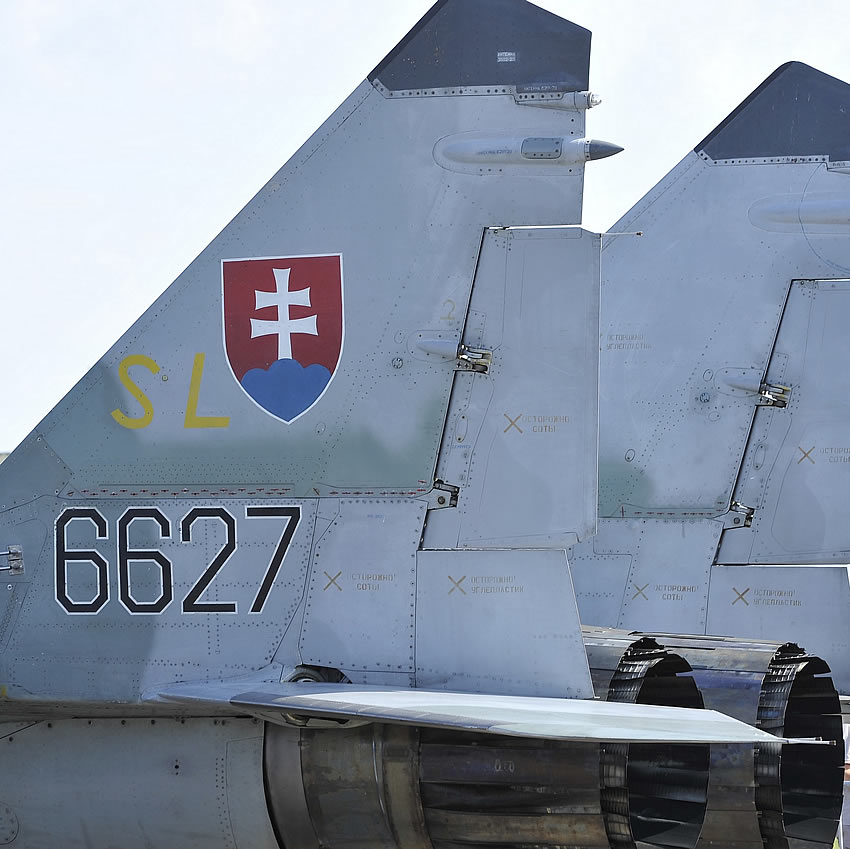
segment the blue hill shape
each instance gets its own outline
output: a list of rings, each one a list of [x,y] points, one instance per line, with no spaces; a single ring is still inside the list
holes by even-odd
[[[330,381],[331,373],[326,367],[318,364],[311,364],[305,368],[295,359],[280,359],[270,365],[268,369],[254,368],[245,373],[241,381],[242,387],[256,402],[270,413],[287,422],[291,421],[310,407],[316,401]]]

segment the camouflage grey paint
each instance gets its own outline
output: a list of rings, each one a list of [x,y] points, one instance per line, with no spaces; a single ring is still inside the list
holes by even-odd
[[[594,696],[586,661],[573,588],[565,552],[517,549],[489,551],[420,551],[417,556],[418,578],[417,592],[416,677],[418,687],[514,695],[590,698]]]
[[[584,163],[590,147],[583,140],[588,95],[574,87],[587,78],[589,33],[519,0],[502,0],[498,17],[461,22],[481,35],[474,70],[468,54],[441,66],[454,90],[395,92],[381,81],[391,67],[361,85],[17,448],[0,471],[0,546],[21,546],[24,569],[10,574],[0,634],[0,680],[10,713],[37,704],[42,711],[138,704],[144,693],[166,683],[250,675],[274,680],[302,662],[339,667],[353,680],[413,684],[411,587],[427,509],[442,507],[434,479],[449,403],[459,370],[458,345],[478,319],[467,312],[485,229],[501,225],[574,224],[580,221]],[[333,378],[316,404],[287,425],[252,401],[234,378],[224,340],[222,299],[229,259],[340,256],[344,326],[341,356]],[[584,477],[548,546],[563,550],[565,539],[583,536],[593,524],[595,413],[590,404],[562,444],[565,458],[584,457]],[[535,526],[499,498],[478,505],[463,503],[469,538],[548,533],[548,520]],[[494,353],[494,373],[481,376],[513,394],[535,358],[527,346]],[[470,9],[467,2],[441,3],[405,40],[403,50],[426,56],[433,38],[454,39],[433,17]],[[511,59],[491,50],[509,18],[519,44],[546,30],[545,69],[523,47]],[[595,392],[596,346],[576,345],[566,355],[588,357],[576,367],[582,399]],[[595,322],[598,272],[595,263],[576,277],[586,317]],[[522,153],[526,138],[555,141],[563,156],[542,159]],[[533,469],[508,470],[505,457],[492,466],[499,488],[533,474]],[[539,381],[520,400],[536,408],[546,399],[547,382]],[[535,502],[564,506],[552,477]],[[530,288],[515,268],[506,282],[510,293]],[[549,242],[524,244],[529,263]],[[464,160],[458,170],[442,156],[446,150]],[[492,323],[499,307],[490,304],[482,313]],[[529,91],[534,81],[557,85]]]
[[[572,549],[571,562],[574,567],[577,598],[585,624],[597,624],[611,617],[619,629],[638,630],[650,620],[661,633],[704,633],[707,611],[706,599],[710,581],[710,569],[722,527],[719,522],[699,519],[679,521],[643,519],[617,520],[607,519],[600,522],[598,535],[587,545]]]
[[[846,330],[850,316],[850,280],[801,280],[793,283],[767,379],[793,386],[786,409],[761,408],[757,414],[734,495],[735,500],[755,508],[751,527],[724,536],[718,560],[725,563],[847,563],[850,559],[850,529],[846,520],[846,503],[850,494],[848,422],[848,373],[843,364],[847,354]]]
[[[846,567],[825,567],[715,566],[712,570],[712,581],[708,601],[707,633],[752,633],[754,638],[773,639],[779,634],[793,633],[801,645],[814,646],[830,664],[836,686],[845,692],[850,691],[850,658],[847,653],[847,612],[850,607],[850,586]]]
[[[278,849],[267,808],[262,779],[263,724],[251,719],[123,720],[116,719],[46,721],[24,727],[0,725],[0,742],[7,759],[14,759],[15,781],[6,784],[2,796],[0,839],[4,844],[4,826],[14,831],[13,847],[63,846],[72,849],[113,846],[141,849],[157,846],[216,849]]]
[[[488,375],[471,371],[456,376],[436,473],[439,480],[459,488],[456,509],[431,509],[423,541],[424,548],[563,548],[594,533],[596,490],[597,375],[594,366],[598,359],[599,237],[581,229],[521,230],[489,231],[485,237],[463,340],[464,344],[493,352]]]
[[[850,540],[842,512],[849,491],[841,462],[847,413],[845,409],[844,292],[850,271],[847,218],[850,197],[845,158],[850,85],[793,62],[779,69],[613,228],[643,237],[607,235],[603,247],[602,322],[600,384],[600,533],[594,540],[573,549],[572,559],[581,613],[586,623],[652,628],[667,620],[674,629],[690,618],[692,631],[746,637],[797,638],[831,664],[845,693],[850,687],[850,635],[837,624],[836,599],[846,597],[847,572],[778,571],[774,583],[805,595],[807,603],[795,611],[745,604],[715,593],[715,563],[847,563]],[[640,574],[639,584],[691,587],[658,609],[638,594],[632,580]],[[698,520],[713,525],[721,546],[681,547]],[[790,386],[786,407],[770,404]],[[740,591],[752,584],[742,571]],[[636,533],[639,524],[654,531]]]
[[[355,683],[391,684],[391,704],[418,682],[492,691],[587,695],[588,674],[563,545],[593,530],[596,363],[595,328],[598,240],[586,233],[488,236],[506,274],[501,308],[480,249],[486,228],[512,224],[577,224],[580,216],[584,160],[609,148],[584,142],[588,33],[518,0],[487,0],[487,11],[515,12],[526,29],[504,46],[493,18],[466,17],[439,78],[431,75],[432,38],[447,39],[440,14],[483,7],[479,0],[441,2],[39,425],[0,469],[0,546],[19,546],[23,561],[9,574],[0,633],[0,709],[50,720],[6,727],[7,787],[0,808],[0,837],[22,846],[273,847],[267,796],[293,787],[262,785],[260,731],[251,721],[221,716],[246,709],[219,697],[222,679],[274,692],[298,663],[333,664]],[[341,256],[345,327],[342,357],[321,402],[287,425],[252,403],[232,378],[222,339],[222,263],[228,259]],[[445,419],[452,414],[455,440],[466,408],[484,439],[506,435],[501,402],[522,401],[523,416],[554,400],[550,383],[562,378],[577,411],[542,413],[571,419],[549,452],[531,441],[452,455],[443,481],[434,474],[448,456]],[[618,740],[671,710],[628,705],[600,711],[587,701],[578,737],[598,740],[602,716],[616,712]],[[712,406],[702,427],[742,447],[754,405],[731,392],[732,402]],[[766,362],[779,315],[766,310],[750,338],[736,324],[746,356],[721,368],[756,370]],[[734,474],[728,461],[702,486],[670,489],[691,507],[717,511]],[[481,726],[512,728],[518,704],[511,696],[481,698]],[[575,304],[581,303],[563,351],[553,343],[552,319]],[[548,322],[538,338],[528,317],[513,314],[527,294]],[[451,550],[443,550],[438,524],[450,509],[460,516]],[[538,276],[560,271],[565,283],[548,304]],[[185,681],[202,696],[177,703],[161,696]],[[789,170],[793,189],[804,192],[811,164]],[[472,586],[523,588],[517,592],[463,595]],[[726,314],[708,297],[698,307],[718,323]],[[689,180],[707,179],[711,165],[696,159]],[[576,464],[568,487],[559,479],[561,463]],[[527,53],[541,24],[546,50]],[[703,727],[680,715],[687,740]],[[556,715],[540,734],[563,733]],[[493,351],[459,351],[475,339]],[[492,362],[469,379],[479,354]],[[458,616],[446,603],[476,603]],[[463,651],[450,654],[447,641],[464,639]],[[361,772],[380,762],[358,759]],[[654,503],[639,493],[629,504]],[[468,693],[447,700],[462,707]]]

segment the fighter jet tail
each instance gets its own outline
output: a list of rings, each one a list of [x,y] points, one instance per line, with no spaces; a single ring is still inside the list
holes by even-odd
[[[826,674],[830,668],[842,692],[850,686],[847,616],[850,594],[846,564],[850,538],[843,514],[848,478],[842,472],[847,418],[845,354],[850,253],[848,249],[850,86],[799,62],[780,67],[670,172],[604,239],[600,384],[599,523],[597,536],[571,549],[571,563],[583,622],[667,634],[726,635],[737,640],[664,638],[692,663],[708,705],[721,703],[740,717],[747,704],[780,716],[788,725],[812,721],[807,706],[822,705],[818,720],[836,742],[840,737],[836,694]],[[712,769],[704,841],[739,846],[781,838],[830,845],[840,807],[840,756],[836,747],[805,767],[809,780],[798,778],[795,750],[764,751],[757,758],[756,794],[749,818],[724,789],[740,781],[728,771]],[[730,842],[728,822],[733,813],[743,826],[735,830],[740,843]],[[731,679],[742,687],[731,702],[726,687]],[[820,657],[807,658],[789,639],[798,641]],[[741,683],[748,675],[755,686],[746,697]],[[752,781],[750,765],[744,763],[744,781]]]
[[[522,0],[441,0],[0,467],[0,566],[7,579],[0,620],[0,702],[6,750],[16,752],[0,812],[0,839],[20,845],[440,849],[495,846],[695,846],[705,817],[710,763],[705,743],[737,741],[749,754],[818,733],[778,736],[696,708],[703,700],[693,680],[671,684],[691,668],[642,640],[601,670],[588,665],[566,548],[594,535],[601,238],[579,228],[585,163],[616,153],[619,146],[587,138],[589,32]],[[643,304],[606,337],[615,351],[649,351]],[[730,398],[751,394],[751,358],[710,367]],[[614,474],[614,487],[635,482],[629,464]],[[619,447],[626,465],[638,458],[637,443]],[[325,678],[325,687],[285,680],[294,676]],[[693,169],[721,169],[697,154]],[[704,486],[711,497],[727,463]],[[823,704],[805,729],[821,727]],[[764,396],[784,397],[780,380]],[[611,503],[610,476],[600,498]]]
[[[846,617],[850,594],[847,571],[850,531],[843,515],[850,479],[845,474],[847,408],[845,356],[850,252],[847,239],[850,202],[848,123],[850,84],[795,61],[779,67],[617,224],[604,243],[600,382],[599,533],[593,541],[573,550],[572,563],[585,623],[781,640],[792,637],[827,660],[843,693],[850,687]],[[594,595],[601,567],[612,583],[610,593]],[[835,564],[835,568],[808,569],[808,564]]]
[[[578,696],[592,693],[574,606],[566,620],[553,599],[541,614],[538,650],[518,635],[522,618],[546,596],[572,591],[563,548],[595,527],[598,238],[578,229],[512,231],[506,225],[575,225],[580,221],[584,163],[614,150],[585,138],[590,32],[522,0],[441,0],[21,444],[0,469],[0,551],[8,551],[9,597],[0,641],[8,697],[20,703],[137,702],[142,691],[162,683],[249,673],[270,663],[333,665],[354,678]],[[492,646],[463,644],[452,631],[484,620],[494,602],[505,612]],[[572,482],[564,487],[555,464],[573,468]],[[523,673],[500,673],[506,655]],[[569,646],[575,665],[553,662]],[[541,638],[555,632],[568,641],[559,645]]]

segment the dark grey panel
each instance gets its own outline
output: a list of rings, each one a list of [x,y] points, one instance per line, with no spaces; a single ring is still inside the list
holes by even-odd
[[[712,133],[695,147],[695,152],[703,151],[714,160],[761,157],[828,155],[833,161],[850,159],[850,85],[800,62],[790,62],[780,67],[721,123]]]
[[[368,75],[371,82],[378,80],[391,91],[450,88],[456,86],[515,86],[520,90],[577,91],[587,90],[591,32],[523,0],[439,0],[393,51]]]

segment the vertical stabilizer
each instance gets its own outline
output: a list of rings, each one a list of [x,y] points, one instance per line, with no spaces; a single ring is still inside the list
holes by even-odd
[[[584,164],[600,152],[584,137],[590,33],[523,0],[441,0],[56,407],[0,468],[0,550],[9,545],[17,557],[0,637],[7,690],[16,699],[127,701],[156,683],[231,676],[308,662],[360,679],[414,681],[416,560],[428,512],[442,506],[435,471],[452,393],[461,372],[478,365],[467,341],[488,321],[485,343],[494,338],[496,306],[474,315],[468,310],[485,230],[506,225],[560,225],[580,222]],[[580,537],[593,521],[582,503],[575,525],[562,523],[548,545],[559,552],[556,586],[571,587],[563,549],[566,531]],[[575,675],[563,673],[553,685],[558,693],[587,693],[587,669],[574,616],[566,626],[578,654]],[[521,522],[489,514],[482,536],[543,534],[527,509]],[[584,316],[596,316],[595,242],[587,237],[591,262],[580,275]],[[574,451],[591,458],[597,419],[576,409]],[[492,352],[493,375],[509,370],[512,387],[529,362],[507,364],[510,346]],[[593,358],[569,369],[595,376],[597,358],[582,336],[566,355]],[[523,285],[542,310],[541,293],[517,273],[509,299],[516,303]],[[544,369],[560,367],[549,340]],[[528,473],[516,485],[529,488]]]
[[[828,660],[843,691],[850,685],[846,620],[847,576],[845,570],[770,569],[771,564],[848,563],[850,528],[843,515],[850,489],[844,458],[848,455],[846,342],[850,260],[850,84],[793,61],[779,68],[669,173],[604,239],[603,264],[599,486],[600,534],[573,555],[584,621],[643,628],[684,629],[771,639],[798,638]],[[604,593],[597,593],[600,570],[609,576]]]

